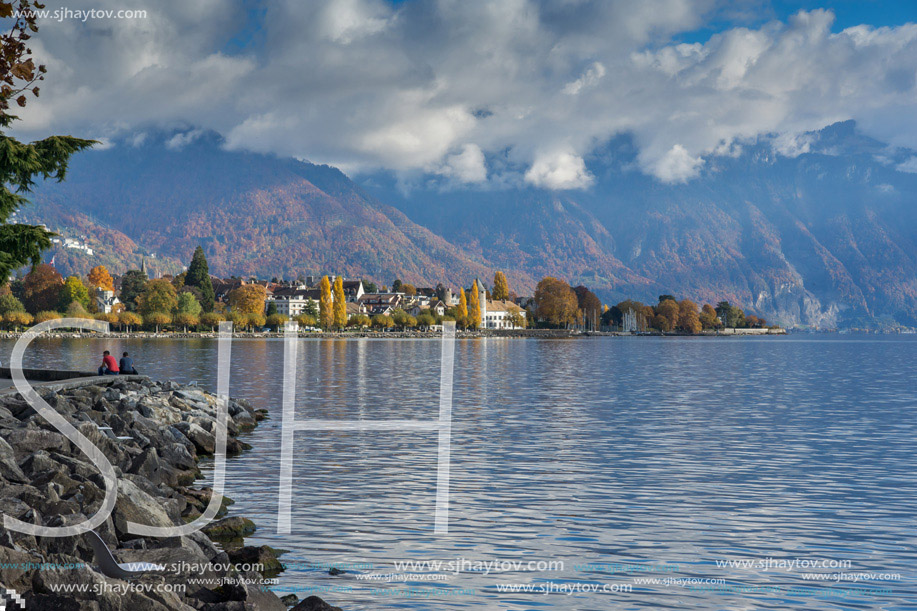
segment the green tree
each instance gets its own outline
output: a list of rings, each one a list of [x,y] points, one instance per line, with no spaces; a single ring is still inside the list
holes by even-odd
[[[120,299],[128,310],[135,311],[138,309],[138,299],[145,290],[148,280],[147,276],[144,271],[136,270],[128,270],[122,277],[120,293]]]
[[[266,325],[275,331],[279,331],[284,324],[289,318],[285,315],[275,313],[267,316],[265,318]]]
[[[503,272],[498,270],[495,274],[493,282],[492,299],[495,300],[505,300],[509,298],[509,288],[507,280]]]
[[[15,297],[12,293],[7,293],[0,295],[0,315],[4,315],[10,312],[24,312],[25,308],[21,301]]]
[[[347,319],[346,302],[343,287],[343,278],[339,275],[334,282],[333,297],[333,323],[335,328],[342,329],[346,326]]]
[[[334,317],[332,307],[332,298],[331,285],[327,276],[323,276],[320,283],[319,319],[320,325],[323,329],[329,329],[333,325]]]
[[[194,252],[184,280],[185,285],[197,288],[201,293],[201,297],[200,302],[205,312],[209,312],[213,310],[215,295],[205,254],[201,246],[197,246]]]
[[[170,315],[176,308],[178,303],[178,299],[176,291],[173,285],[167,279],[156,279],[149,282],[138,300],[138,308],[145,320],[150,315],[154,313],[160,313]],[[159,323],[152,322],[157,326],[170,323]]]
[[[378,289],[377,285],[373,282],[369,281],[363,281],[364,293],[377,293]]]
[[[13,271],[31,262],[34,267],[40,263],[42,252],[51,246],[50,238],[55,234],[41,226],[13,223],[9,222],[12,214],[28,201],[25,195],[32,191],[36,178],[64,180],[70,158],[74,153],[91,147],[96,141],[64,136],[52,136],[26,145],[6,134],[18,117],[10,113],[13,102],[20,108],[26,106],[29,92],[37,98],[39,91],[38,83],[43,80],[46,72],[45,66],[36,64],[32,55],[31,37],[38,31],[36,8],[44,8],[41,4],[28,0],[5,0],[0,3],[0,17],[8,28],[0,39],[0,137],[0,284],[5,283]]]
[[[59,295],[58,307],[59,311],[66,311],[72,303],[78,303],[84,311],[89,306],[90,298],[88,289],[83,282],[78,276],[69,276],[61,288]]]
[[[221,314],[214,312],[206,312],[201,315],[201,324],[210,328],[213,333],[216,327],[225,319]]]
[[[178,313],[187,314],[197,317],[201,315],[203,309],[201,304],[197,300],[193,294],[189,292],[184,292],[180,294],[179,293],[176,308]]]
[[[402,292],[403,284],[401,280],[396,278],[392,284],[392,286],[391,291],[396,293],[398,292]]]
[[[480,298],[479,294],[480,290],[476,279],[473,283],[470,296],[468,300],[468,313],[469,325],[473,328],[478,328],[482,322],[481,318],[482,316]]]
[[[278,314],[278,311],[275,300],[270,300],[267,304],[265,313],[266,317],[269,317]]]

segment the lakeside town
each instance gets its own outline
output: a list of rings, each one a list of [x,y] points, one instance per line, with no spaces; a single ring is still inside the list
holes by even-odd
[[[92,318],[107,322],[118,331],[132,333],[212,333],[221,321],[232,321],[235,329],[244,332],[277,332],[293,320],[301,333],[330,332],[440,331],[443,321],[454,321],[461,330],[510,332],[531,329],[550,329],[580,332],[674,334],[730,333],[735,334],[763,334],[783,331],[725,301],[703,305],[671,295],[660,295],[656,305],[628,299],[612,305],[603,303],[587,286],[572,286],[560,278],[543,277],[532,296],[519,296],[509,285],[503,272],[497,271],[489,285],[475,277],[469,287],[415,286],[395,278],[389,286],[369,280],[331,275],[301,275],[295,280],[211,276],[205,253],[199,245],[186,270],[177,275],[152,273],[144,259],[139,268],[117,276],[100,264],[83,277],[75,275],[64,278],[51,263],[36,265],[0,288],[0,320],[7,331],[17,332],[30,325],[64,317]]]

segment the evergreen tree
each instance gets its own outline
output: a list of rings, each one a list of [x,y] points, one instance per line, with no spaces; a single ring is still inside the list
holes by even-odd
[[[266,318],[278,314],[277,306],[274,300],[271,300],[268,304],[265,312]]]
[[[320,326],[324,329],[329,329],[333,325],[334,319],[332,308],[332,300],[331,285],[327,276],[323,276],[320,285],[319,317]]]
[[[509,290],[508,283],[504,274],[501,270],[495,273],[492,295],[492,300],[506,300],[509,296]]]
[[[0,3],[0,17],[10,18],[17,14],[6,33],[0,39],[0,284],[5,283],[12,271],[29,263],[36,267],[41,261],[41,252],[50,247],[50,239],[54,234],[41,226],[9,223],[10,216],[28,201],[24,195],[32,191],[36,177],[64,181],[70,156],[92,146],[96,141],[64,136],[52,136],[40,141],[24,144],[4,133],[18,117],[10,113],[11,102],[24,108],[29,91],[37,97],[39,93],[38,82],[44,79],[45,65],[35,65],[28,40],[37,29],[37,13],[33,8],[41,6],[30,0],[16,0]]]
[[[205,312],[213,311],[215,295],[209,272],[209,267],[202,246],[197,246],[195,250],[184,279],[185,286],[189,286],[197,288],[201,293],[201,304]]]
[[[333,291],[333,325],[342,330],[345,326],[347,321],[346,306],[346,299],[344,294],[342,277],[338,276],[335,281]]]
[[[128,270],[122,277],[120,293],[120,299],[128,310],[134,311],[138,308],[137,299],[144,291],[148,280],[146,275],[143,271],[137,270]]]
[[[401,280],[396,278],[392,285],[391,291],[394,292],[401,292],[402,290],[402,284],[403,284]]]

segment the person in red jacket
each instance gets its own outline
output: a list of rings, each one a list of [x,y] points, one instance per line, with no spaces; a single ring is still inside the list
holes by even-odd
[[[118,364],[114,357],[107,350],[103,352],[102,366],[99,367],[98,371],[98,375],[119,375],[119,369]]]

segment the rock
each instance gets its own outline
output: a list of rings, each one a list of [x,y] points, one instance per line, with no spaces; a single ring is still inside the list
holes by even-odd
[[[298,602],[298,597],[294,594],[288,594],[280,598],[281,602],[282,602],[289,607],[295,606]]]
[[[292,608],[291,611],[343,611],[340,607],[333,606],[316,596],[309,596]]]
[[[140,524],[154,526],[171,526],[175,524],[163,507],[161,502],[142,490],[134,483],[126,479],[120,479],[118,483],[118,497],[112,516],[120,538],[125,535],[129,538],[137,536],[127,534],[127,522],[131,521]]]
[[[212,539],[240,539],[255,532],[256,528],[255,524],[249,519],[241,517],[231,517],[213,522],[201,530]]]
[[[343,570],[336,567],[333,567],[329,569],[329,575],[334,576],[340,575],[345,573],[347,572]]]
[[[227,551],[228,556],[233,563],[237,565],[249,565],[250,570],[258,571],[262,576],[273,577],[283,571],[283,564],[278,560],[276,550],[266,545],[261,547],[250,546],[246,546]]]
[[[17,483],[26,483],[29,481],[27,477],[23,472],[19,465],[16,464],[12,455],[0,455],[0,479],[10,482]]]
[[[215,450],[215,440],[214,436],[206,431],[198,425],[190,422],[183,421],[175,424],[174,427],[193,443],[198,453],[209,455],[213,454]]]
[[[65,436],[59,433],[45,430],[27,429],[19,429],[10,432],[6,437],[7,442],[17,450],[17,452],[23,455],[30,454],[38,450],[52,450],[61,451],[68,453],[70,447],[70,443]]]

